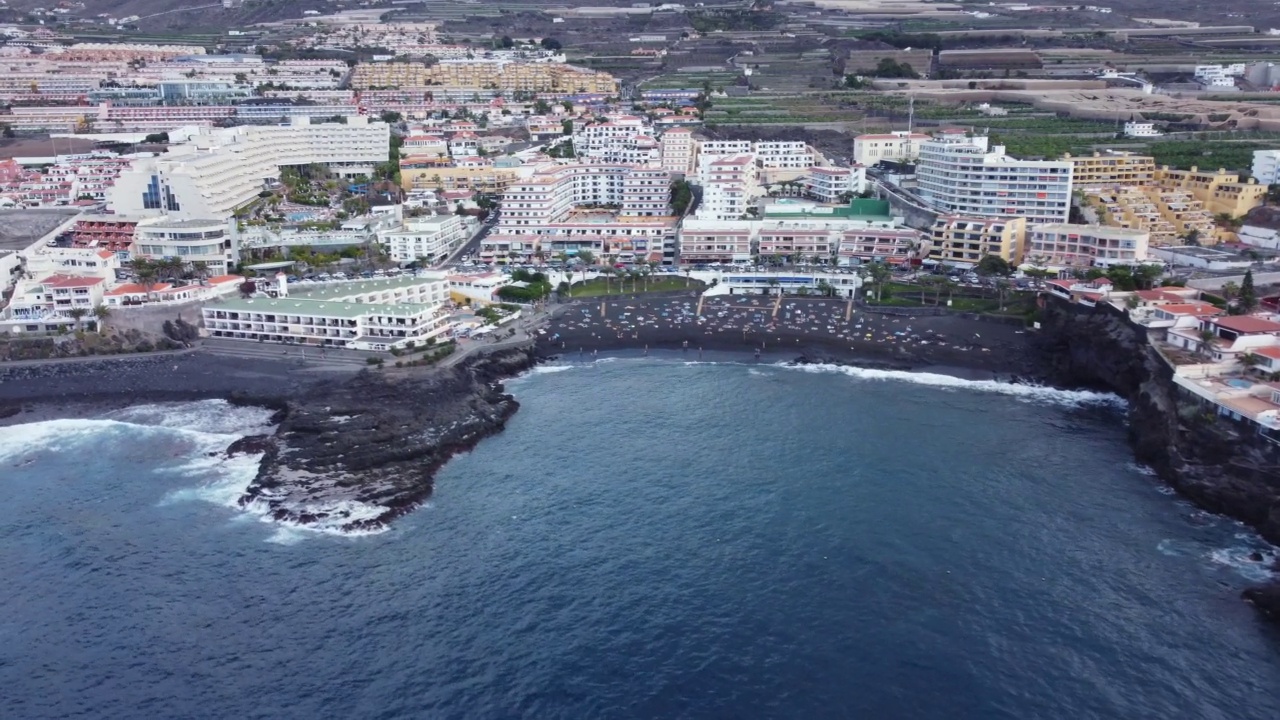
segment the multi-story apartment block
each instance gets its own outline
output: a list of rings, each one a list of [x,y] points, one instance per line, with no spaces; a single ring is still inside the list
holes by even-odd
[[[71,231],[73,247],[108,251],[114,254],[127,256],[133,243],[136,227],[142,218],[118,215],[102,214],[88,214],[79,216]]]
[[[1255,150],[1253,154],[1253,160],[1251,174],[1258,183],[1265,185],[1280,183],[1280,150]]]
[[[758,223],[744,220],[722,221],[702,221],[693,218],[684,220],[680,233],[680,263],[688,265],[711,263],[726,263],[745,264],[751,261],[753,253],[753,243]]]
[[[863,264],[874,262],[887,262],[891,264],[901,264],[908,263],[924,252],[927,236],[916,230],[903,228],[899,229],[880,229],[846,230],[842,232],[837,248],[837,263],[843,266]]]
[[[482,241],[481,258],[487,261],[527,260],[538,254],[547,257],[589,250],[598,258],[612,256],[623,262],[638,260],[664,262],[674,255],[676,219],[670,216],[670,173],[658,166],[638,167],[615,165],[574,164],[546,167],[509,187],[503,196],[501,221],[496,230]]]
[[[725,220],[689,218],[682,225],[680,239],[680,261],[685,264],[749,262],[754,251],[763,256],[781,256],[824,264],[852,264],[875,260],[894,262],[904,262],[922,247],[920,232],[898,228],[898,220],[889,215],[889,203],[875,200],[858,200],[847,206],[834,208],[800,200],[785,200],[766,205],[762,218]]]
[[[1105,268],[1117,265],[1133,265],[1146,261],[1150,235],[1147,231],[1092,225],[1060,224],[1032,225],[1027,232],[1027,259],[1039,266],[1057,270],[1094,267]]]
[[[512,62],[477,60],[442,61],[429,67],[412,63],[361,63],[352,70],[350,85],[356,89],[413,88],[435,86],[450,88],[490,88],[507,92],[591,93],[618,94],[618,81],[608,74],[565,64],[545,62]]]
[[[881,161],[913,162],[919,157],[921,144],[929,140],[930,136],[926,134],[903,131],[896,131],[888,134],[868,134],[855,137],[853,149],[853,162],[865,166],[874,165]]]
[[[931,232],[929,258],[953,266],[975,266],[984,256],[991,255],[997,256],[1012,264],[1021,263],[1027,224],[1027,219],[1020,217],[1005,217],[944,215],[937,218]]]
[[[1189,170],[1179,170],[1164,166],[1156,170],[1155,181],[1159,187],[1170,190],[1186,190],[1212,214],[1226,214],[1232,217],[1240,217],[1262,204],[1265,198],[1267,187],[1253,178],[1241,182],[1239,174],[1220,169],[1210,172],[1193,167]]]
[[[233,210],[255,198],[271,180],[279,177],[280,167],[322,163],[341,176],[370,175],[376,163],[385,162],[390,150],[389,126],[355,115],[343,123],[311,124],[308,118],[295,118],[289,126],[257,126],[207,130],[160,156],[135,160],[129,170],[122,173],[107,196],[113,209],[126,214],[167,214],[179,219],[220,219],[229,217]]]
[[[376,233],[378,241],[386,250],[390,258],[396,262],[406,264],[419,261],[432,266],[441,263],[468,241],[475,229],[475,220],[468,221],[454,214],[406,219],[401,227]]]
[[[1000,145],[989,149],[987,137],[967,137],[962,133],[944,133],[922,144],[917,169],[918,195],[946,214],[989,216],[1023,216],[1033,223],[1066,222],[1069,214],[1072,186],[1072,164],[1064,161],[1025,161],[1008,157]]]
[[[702,202],[695,212],[698,219],[723,220],[735,220],[745,217],[751,204],[760,194],[758,169],[753,155],[746,155],[701,157],[699,175],[703,191]]]
[[[850,196],[862,193],[866,186],[865,168],[860,165],[848,168],[840,167],[811,167],[803,181],[804,191],[807,196],[824,203],[834,203],[847,202]]]
[[[801,141],[760,141],[752,144],[752,151],[756,156],[758,164],[761,169],[772,170],[806,170],[816,163],[814,151],[805,143]]]
[[[236,107],[228,106],[120,106],[105,102],[94,106],[14,106],[4,120],[16,131],[46,131],[55,132],[87,131],[110,132],[139,131],[167,131],[183,125],[210,125],[235,116]]]
[[[621,141],[629,140],[641,137],[650,137],[650,129],[642,118],[629,115],[618,115],[607,118],[602,122],[575,123],[572,139],[574,152],[580,158],[595,158],[603,156],[606,150]]]
[[[448,335],[450,328],[445,302],[449,296],[448,282],[443,275],[437,275],[329,285],[302,289],[289,288],[282,273],[269,289],[276,297],[235,298],[205,305],[202,310],[205,327],[211,337],[380,351],[406,348],[412,343],[419,345]]]
[[[1148,186],[1154,184],[1156,167],[1154,157],[1147,155],[1141,155],[1125,152],[1110,151],[1103,153],[1096,152],[1089,156],[1076,157],[1066,153],[1062,159],[1072,164],[1073,187],[1082,189],[1086,189],[1118,185]]]
[[[498,229],[503,231],[534,232],[563,221],[574,209],[584,206],[616,208],[620,215],[637,217],[669,215],[670,177],[666,170],[657,167],[637,168],[627,166],[575,164],[549,167],[535,172],[533,176],[509,187],[502,197],[502,221]]]
[[[662,133],[660,140],[660,154],[662,167],[672,174],[686,177],[694,174],[695,170],[694,162],[696,155],[692,130],[683,126],[669,129]]]

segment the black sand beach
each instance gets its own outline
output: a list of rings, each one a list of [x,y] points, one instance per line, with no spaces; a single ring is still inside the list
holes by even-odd
[[[1030,353],[1028,333],[1020,326],[955,315],[898,315],[850,306],[847,301],[817,298],[745,296],[721,296],[704,299],[699,308],[699,297],[684,294],[674,297],[583,300],[561,310],[538,337],[538,351],[541,357],[586,358],[601,352],[624,350],[680,350],[688,354],[732,352],[815,362],[834,362],[909,370],[936,367],[951,367],[982,371],[999,376],[1037,377],[1036,364]]]

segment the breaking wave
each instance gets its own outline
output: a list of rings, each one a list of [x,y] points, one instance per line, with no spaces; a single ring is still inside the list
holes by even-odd
[[[385,511],[383,507],[351,501],[305,507],[306,512],[331,516],[332,523],[303,524],[274,520],[264,502],[241,506],[239,501],[259,471],[262,454],[226,455],[227,447],[244,436],[274,433],[271,409],[233,405],[221,399],[190,402],[145,404],[114,411],[95,419],[61,419],[11,426],[0,434],[0,463],[21,467],[38,461],[44,453],[63,452],[85,443],[101,442],[102,435],[117,434],[136,439],[141,435],[155,437],[167,456],[158,458],[157,472],[175,473],[197,484],[169,491],[158,501],[161,505],[197,501],[230,509],[278,528],[269,541],[290,544],[313,534],[354,536],[380,533],[383,529],[344,531],[339,526],[354,520],[373,519]]]
[[[1125,400],[1113,394],[1084,390],[1067,390],[1045,386],[1010,383],[993,380],[971,380],[937,373],[874,369],[828,364],[784,364],[775,366],[802,372],[820,374],[840,374],[862,381],[888,381],[912,383],[947,390],[964,390],[999,394],[1016,397],[1027,401],[1063,405],[1073,407],[1098,406],[1120,408],[1126,407]]]

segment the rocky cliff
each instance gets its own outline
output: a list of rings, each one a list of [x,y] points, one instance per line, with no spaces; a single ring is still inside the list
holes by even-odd
[[[1106,388],[1129,400],[1129,438],[1138,460],[1152,468],[1178,492],[1205,509],[1241,520],[1254,528],[1271,543],[1280,545],[1280,448],[1255,434],[1247,425],[1222,418],[1208,406],[1173,383],[1171,369],[1149,344],[1145,329],[1128,322],[1121,313],[1108,308],[1089,309],[1051,300],[1044,313],[1037,342],[1047,379],[1057,384]],[[1280,584],[1247,590],[1245,596],[1272,617],[1280,617]]]
[[[365,372],[350,380],[322,388],[301,399],[290,400],[278,415],[279,425],[275,436],[245,438],[227,452],[263,452],[264,456],[257,476],[240,499],[241,506],[258,506],[279,521],[313,524],[345,533],[379,528],[426,500],[432,491],[434,474],[453,454],[471,449],[480,440],[503,429],[506,421],[519,407],[515,399],[504,391],[501,381],[533,366],[532,352],[520,349],[479,356],[452,368],[421,373]]]

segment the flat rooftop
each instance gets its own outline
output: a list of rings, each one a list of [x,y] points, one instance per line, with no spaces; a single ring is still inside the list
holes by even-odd
[[[341,281],[317,285],[290,285],[288,297],[318,301],[331,301],[359,294],[406,288],[445,278],[442,274],[441,276],[418,277],[414,276],[356,281]]]

